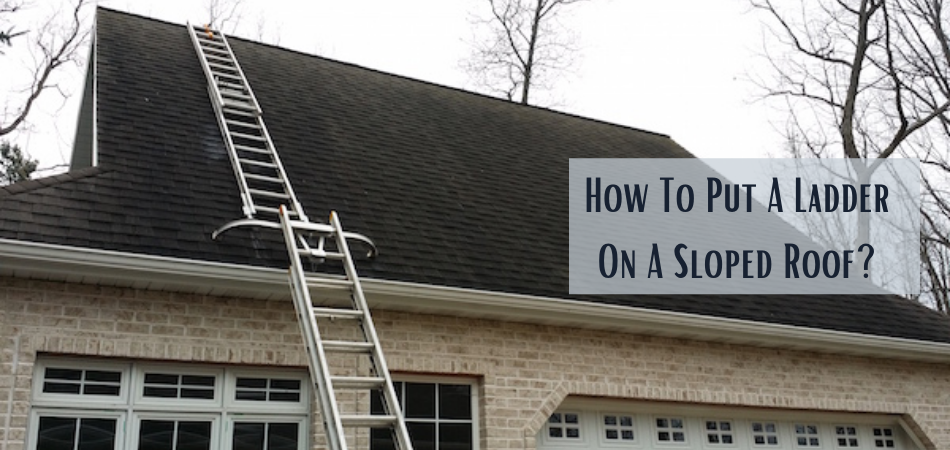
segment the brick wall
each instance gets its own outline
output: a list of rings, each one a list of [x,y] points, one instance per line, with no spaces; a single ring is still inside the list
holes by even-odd
[[[577,329],[442,316],[377,311],[373,314],[392,371],[475,376],[481,378],[480,430],[483,449],[535,448],[535,436],[546,418],[567,395],[576,395],[806,409],[907,414],[921,429],[929,446],[950,449],[950,366],[827,355]],[[0,278],[0,365],[0,450],[22,450],[26,428],[33,363],[39,352],[201,362],[301,366],[305,364],[291,302],[251,300]]]

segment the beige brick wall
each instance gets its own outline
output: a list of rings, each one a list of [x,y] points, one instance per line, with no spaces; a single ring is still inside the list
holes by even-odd
[[[482,449],[535,449],[534,437],[549,413],[568,395],[577,395],[803,409],[907,414],[920,428],[933,448],[950,449],[950,365],[901,362],[651,337],[589,330],[376,310],[374,315],[391,370],[418,373],[471,375],[481,379],[480,429]],[[221,363],[303,366],[305,361],[291,303],[227,298],[0,278],[0,337],[3,346],[0,361],[0,450],[21,450],[26,430],[33,363],[40,352]]]

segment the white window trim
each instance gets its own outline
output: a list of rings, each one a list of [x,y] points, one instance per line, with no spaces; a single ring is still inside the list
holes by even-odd
[[[643,419],[632,413],[621,411],[604,410],[596,412],[595,420],[597,421],[596,431],[598,432],[598,439],[601,447],[614,447],[618,448],[641,447],[643,442],[643,424],[640,423]],[[616,427],[610,426],[618,430],[629,428],[634,432],[634,440],[629,440],[618,439],[616,440],[610,440],[606,438],[606,431],[608,426],[603,422],[604,416],[618,416],[618,424]],[[633,421],[633,427],[623,427],[619,425],[619,418],[622,416],[630,416]],[[581,421],[584,420],[582,416]]]
[[[31,408],[27,426],[26,449],[36,449],[40,416],[91,418],[117,418],[116,449],[133,449],[137,443],[141,420],[185,420],[194,419],[212,421],[212,448],[230,447],[232,437],[223,433],[225,425],[250,418],[265,422],[298,423],[300,450],[310,449],[311,422],[309,377],[305,370],[287,367],[278,367],[267,369],[192,363],[171,363],[54,356],[40,355],[33,367]],[[41,392],[47,367],[83,370],[105,370],[121,372],[119,397],[69,394],[50,394]],[[142,396],[145,372],[155,372],[182,375],[215,375],[214,400],[170,398],[154,398]],[[227,394],[234,395],[235,391],[226,389],[235,387],[238,376],[286,379],[299,379],[301,383],[301,397],[299,402],[260,402],[228,401]],[[473,411],[477,411],[477,395],[473,400]],[[473,426],[477,433],[477,416],[473,416]],[[475,396],[478,390],[473,387],[472,391]]]
[[[227,439],[233,436],[231,433],[235,422],[253,422],[257,423],[261,422],[270,423],[298,423],[298,442],[306,449],[312,449],[308,433],[310,417],[288,416],[277,415],[245,414],[241,413],[235,414],[228,413],[226,416],[222,435],[226,441],[222,443],[222,450],[233,450],[233,438]]]
[[[797,449],[822,449],[827,448],[827,429],[830,428],[828,422],[810,421],[794,421],[789,423],[793,440],[792,445]],[[808,426],[816,426],[817,434],[808,433]],[[805,434],[798,433],[797,428],[798,425],[805,427]],[[803,436],[807,441],[805,445],[800,445],[798,439]],[[811,439],[818,438],[818,446],[811,445]]]
[[[719,449],[737,449],[739,440],[746,438],[740,434],[744,431],[739,427],[745,426],[745,421],[728,418],[718,417],[700,417],[699,422],[700,434],[696,435],[701,438],[701,444],[703,448],[712,450]],[[730,444],[713,444],[708,442],[707,436],[711,432],[706,427],[706,422],[717,422],[717,430],[713,432],[719,435],[724,434],[722,430],[718,429],[722,422],[729,422],[732,429],[725,434],[732,434],[733,442]],[[748,441],[751,442],[751,431],[748,436]],[[751,424],[747,428],[751,429]]]
[[[195,413],[173,412],[155,412],[147,411],[145,412],[137,412],[132,414],[131,429],[127,449],[134,449],[139,448],[139,439],[141,423],[144,420],[173,421],[211,421],[211,436],[209,448],[213,450],[220,448],[220,440],[222,436],[220,429],[221,414],[211,412]]]
[[[392,382],[415,383],[430,383],[445,384],[470,385],[470,396],[472,432],[473,450],[480,450],[480,425],[481,421],[479,404],[480,394],[479,380],[476,378],[460,376],[440,376],[434,375],[402,374],[396,373],[391,375]],[[444,423],[452,423],[454,420],[446,419]],[[418,421],[415,419],[406,419],[407,422]],[[457,420],[454,423],[462,423],[467,421]],[[419,423],[425,420],[418,420]]]
[[[681,448],[688,448],[692,445],[691,438],[690,424],[699,419],[689,420],[687,416],[680,414],[655,414],[650,416],[650,425],[653,444],[658,447]],[[669,427],[661,430],[657,423],[657,419],[665,419],[670,420],[677,419],[682,421],[683,425],[682,429]],[[659,431],[670,432],[670,441],[661,441],[659,438]],[[672,432],[682,432],[684,436],[684,441],[674,441]]]
[[[310,415],[310,401],[309,376],[305,371],[275,375],[272,370],[253,368],[235,368],[227,371],[224,383],[224,391],[229,394],[223,400],[224,407],[230,411],[265,412],[280,414],[301,414]],[[262,378],[290,379],[300,381],[300,400],[296,402],[268,402],[241,400],[235,398],[237,378]]]
[[[51,359],[41,358],[35,364],[33,371],[35,381],[32,386],[32,404],[37,407],[48,406],[61,406],[65,404],[93,404],[104,407],[120,408],[128,404],[130,392],[131,363],[107,361],[98,359],[60,358]],[[60,368],[76,370],[91,370],[114,371],[120,372],[120,391],[119,396],[87,395],[49,393],[43,392],[43,386],[46,380],[45,373],[47,368]]]
[[[676,449],[725,450],[749,449],[760,450],[774,449],[779,450],[815,449],[822,450],[844,450],[837,447],[835,427],[841,425],[858,427],[859,449],[874,448],[873,428],[891,428],[896,450],[920,450],[924,448],[897,415],[834,412],[813,412],[807,411],[665,402],[634,402],[621,400],[568,397],[556,412],[581,412],[580,422],[589,424],[582,431],[582,436],[603,433],[602,418],[604,414],[618,415],[622,414],[633,415],[636,427],[641,437],[648,433],[654,437],[644,438],[638,444],[608,445],[600,437],[585,441],[586,448]],[[655,419],[659,416],[666,418],[684,418],[689,445],[657,442]],[[706,420],[727,421],[732,422],[734,442],[732,446],[707,444],[705,425]],[[774,423],[779,441],[778,446],[754,445],[752,427],[753,422]],[[798,447],[794,427],[795,423],[818,425],[820,447]],[[540,429],[537,436],[538,447],[545,450],[564,449],[577,449],[579,445],[570,445],[562,440],[547,439],[546,421],[545,426]]]
[[[203,411],[223,412],[223,400],[225,379],[225,371],[223,367],[194,366],[181,364],[161,363],[139,363],[133,371],[132,388],[134,393],[132,403],[138,410],[171,411],[177,411],[183,408],[199,408]],[[164,398],[144,396],[145,373],[156,373],[172,375],[184,375],[211,376],[215,377],[214,399]]]
[[[546,419],[541,431],[543,443],[554,446],[568,448],[586,448],[592,442],[588,430],[597,429],[601,427],[592,427],[590,421],[591,421],[590,414],[585,414],[584,411],[571,409],[560,409],[555,412],[563,415],[564,414],[575,414],[579,417],[577,427],[581,436],[577,439],[566,438],[566,434],[561,438],[550,437],[548,430],[550,424],[549,419]],[[573,424],[563,423],[559,425],[563,428]],[[600,417],[599,412],[597,417]]]
[[[112,418],[116,419],[116,433],[114,449],[126,448],[125,443],[126,437],[125,433],[126,429],[126,411],[122,410],[113,410],[91,409],[82,410],[78,409],[62,409],[42,407],[34,407],[29,416],[28,431],[24,448],[35,449],[38,443],[39,425],[40,417],[90,418]]]
[[[860,448],[868,442],[865,433],[865,427],[860,427],[854,424],[846,423],[835,423],[831,425],[831,434],[833,437],[832,447],[836,449],[849,449]],[[844,446],[840,446],[837,439],[842,438],[849,439],[853,438],[857,440],[858,447]],[[854,435],[837,435],[837,427],[843,427],[846,429],[850,427],[855,428],[856,434]],[[870,434],[869,429],[868,432]]]
[[[873,448],[882,448],[886,449],[891,448],[899,448],[900,442],[900,434],[902,430],[900,426],[892,426],[881,425],[870,427],[868,438],[869,438],[868,444]],[[879,438],[884,440],[889,439],[895,441],[895,447],[875,447],[875,440]],[[882,436],[878,437],[873,434],[873,428],[888,428],[892,430],[892,436]],[[923,446],[916,437],[917,436],[910,435],[914,442],[918,447],[923,448]],[[905,425],[902,422],[901,425]]]
[[[785,435],[784,430],[783,422],[777,420],[767,419],[749,419],[744,421],[746,432],[749,438],[750,447],[757,449],[781,449],[785,444],[789,438]],[[763,431],[757,433],[752,430],[752,423],[761,423],[763,426]],[[775,435],[778,440],[778,445],[770,445],[767,440],[770,435]],[[765,439],[765,444],[756,444],[753,438],[757,435],[762,435]],[[765,431],[767,424],[775,424],[775,433]]]

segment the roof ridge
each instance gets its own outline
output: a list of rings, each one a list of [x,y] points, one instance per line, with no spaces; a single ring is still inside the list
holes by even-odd
[[[317,59],[332,63],[372,72],[386,76],[428,85],[499,102],[515,107],[519,107],[596,123],[671,139],[670,135],[658,132],[590,117],[584,116],[578,114],[530,104],[522,104],[486,94],[435,82],[389,72],[353,63],[276,45],[253,40],[236,35],[228,35],[228,39],[237,40],[254,45],[258,45]],[[184,26],[182,24],[124,11],[98,6],[98,9],[137,17],[153,21],[176,26]]]
[[[85,178],[99,175],[109,171],[98,166],[93,166],[46,177],[21,181],[7,186],[0,186],[0,198],[2,198],[47,187],[66,183]]]

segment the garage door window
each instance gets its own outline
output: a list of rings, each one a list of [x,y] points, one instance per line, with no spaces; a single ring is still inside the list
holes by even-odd
[[[208,450],[230,447],[230,450],[303,450],[307,448],[307,420],[309,409],[306,372],[297,370],[268,369],[182,364],[163,364],[95,359],[41,357],[36,363],[27,449],[32,450]]]

